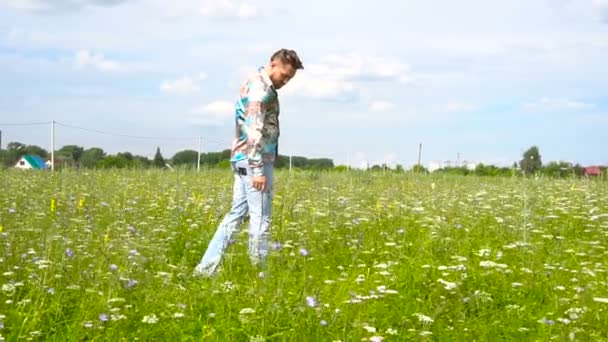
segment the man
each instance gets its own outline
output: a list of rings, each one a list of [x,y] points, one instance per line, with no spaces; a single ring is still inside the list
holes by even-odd
[[[249,254],[252,264],[258,264],[265,261],[268,251],[269,228],[271,220],[271,210],[273,195],[273,164],[278,154],[279,122],[279,104],[277,91],[290,81],[299,69],[304,68],[295,50],[281,49],[273,54],[267,64],[248,77],[241,85],[239,99],[236,103],[235,120],[235,133],[230,159],[234,175],[233,195],[231,211],[224,217],[207,248],[206,252],[194,270],[194,276],[211,276],[216,272],[224,251],[240,223],[242,223],[249,213]]]

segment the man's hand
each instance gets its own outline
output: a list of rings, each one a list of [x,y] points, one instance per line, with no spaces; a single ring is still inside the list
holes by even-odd
[[[265,190],[266,186],[266,177],[264,176],[253,176],[252,181],[252,186],[258,190],[263,191]]]

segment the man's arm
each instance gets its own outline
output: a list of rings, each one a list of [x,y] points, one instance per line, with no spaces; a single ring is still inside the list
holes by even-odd
[[[262,132],[264,125],[264,119],[266,110],[265,105],[266,92],[264,89],[263,85],[256,82],[249,91],[248,98],[248,102],[245,115],[247,140],[247,155],[249,164],[253,172],[253,176],[263,176],[263,171],[262,146],[261,142],[262,136]]]

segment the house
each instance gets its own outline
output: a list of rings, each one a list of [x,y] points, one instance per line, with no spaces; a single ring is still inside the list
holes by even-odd
[[[601,172],[601,170],[599,166],[590,166],[588,167],[584,167],[583,170],[583,174],[586,176],[600,176]]]
[[[23,155],[17,162],[15,165],[15,168],[22,169],[45,169],[48,167],[47,166],[44,160],[40,157],[36,155]]]

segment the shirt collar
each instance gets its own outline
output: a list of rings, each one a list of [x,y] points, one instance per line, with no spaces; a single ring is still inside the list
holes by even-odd
[[[261,76],[264,82],[274,91],[275,89],[273,84],[268,74],[265,70],[264,66],[260,66],[258,69],[258,72]]]

